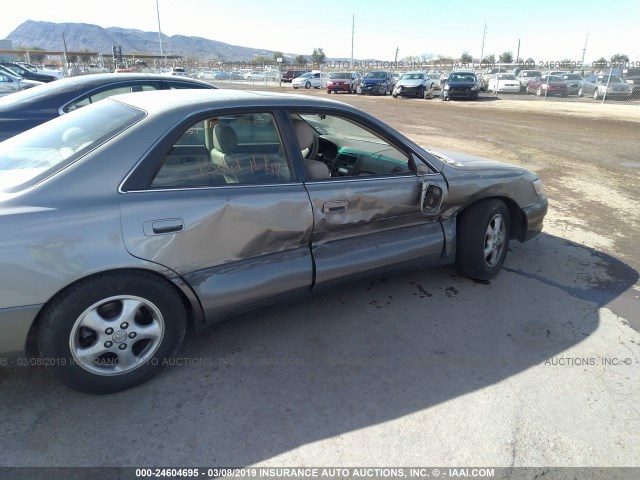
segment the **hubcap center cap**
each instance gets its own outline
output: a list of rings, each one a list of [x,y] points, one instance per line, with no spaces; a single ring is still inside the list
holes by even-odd
[[[127,334],[126,332],[121,330],[114,333],[112,338],[114,342],[119,344],[124,342],[127,338]]]

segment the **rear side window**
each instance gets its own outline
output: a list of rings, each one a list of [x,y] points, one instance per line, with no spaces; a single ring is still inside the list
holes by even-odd
[[[59,117],[0,143],[0,192],[16,192],[32,186],[66,167],[107,140],[135,123],[145,116],[144,111],[116,102],[106,101],[88,108]]]
[[[68,113],[98,101],[115,95],[134,92],[149,91],[156,90],[160,87],[155,83],[147,83],[138,82],[129,84],[122,83],[99,90],[79,98],[71,102],[64,107],[63,111]]]
[[[150,184],[151,189],[208,187],[233,184],[271,184],[292,181],[292,171],[273,117],[269,112],[212,117],[191,125],[178,139],[164,156]]]

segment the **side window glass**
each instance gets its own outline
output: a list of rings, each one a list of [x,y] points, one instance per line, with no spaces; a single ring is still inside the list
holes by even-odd
[[[187,128],[165,155],[155,176],[151,183],[151,188],[182,188],[205,187],[233,184],[266,184],[287,182],[292,180],[291,170],[273,116],[267,113],[256,113],[213,117],[199,122]]]
[[[305,113],[291,116],[304,160],[307,178],[318,179],[405,174],[412,172],[408,155],[389,143],[379,134],[363,126],[348,119],[330,115]]]
[[[91,94],[76,100],[66,106],[64,110],[66,112],[70,112],[91,104],[108,97],[120,94],[145,91],[157,90],[157,87],[153,84],[142,84],[138,83],[133,85],[119,86],[105,89]]]

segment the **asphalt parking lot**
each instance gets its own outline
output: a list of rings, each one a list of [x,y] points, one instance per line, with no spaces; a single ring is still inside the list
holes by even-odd
[[[512,243],[503,271],[489,283],[477,283],[459,276],[449,267],[377,277],[324,292],[307,300],[268,308],[217,326],[206,334],[189,334],[177,360],[157,378],[135,389],[103,397],[79,394],[56,383],[41,367],[0,369],[3,400],[0,410],[0,466],[411,466],[640,466],[640,281],[640,212],[637,205],[640,198],[640,108],[636,105],[489,99],[477,102],[400,99],[346,95],[330,95],[376,115],[420,144],[502,160],[536,170],[544,181],[551,205],[544,233],[526,244]],[[297,94],[327,96],[325,92],[313,90]]]

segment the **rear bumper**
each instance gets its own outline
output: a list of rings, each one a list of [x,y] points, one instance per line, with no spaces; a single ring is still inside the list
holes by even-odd
[[[33,305],[29,306],[0,309],[0,365],[6,365],[12,362],[20,356],[25,354],[25,350],[28,333],[42,305]]]
[[[521,241],[525,242],[542,232],[543,226],[543,221],[548,209],[548,201],[546,196],[544,196],[542,201],[533,205],[522,209],[524,216],[524,223],[525,229],[523,237]]]

